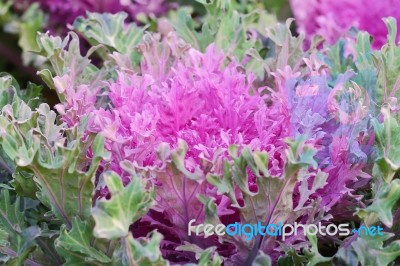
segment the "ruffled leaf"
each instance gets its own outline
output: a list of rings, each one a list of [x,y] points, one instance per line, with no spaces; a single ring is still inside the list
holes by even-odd
[[[111,262],[111,259],[105,254],[99,250],[92,246],[92,242],[93,238],[92,233],[92,227],[86,222],[82,221],[78,218],[74,218],[72,221],[72,227],[69,231],[64,225],[60,231],[60,235],[55,242],[55,246],[58,253],[64,256],[67,260],[66,265],[73,265],[73,263],[78,263],[84,261],[86,263],[97,264],[101,264],[103,265]]]
[[[146,213],[153,203],[152,193],[145,189],[144,182],[139,176],[134,176],[128,185],[124,187],[120,177],[115,172],[105,172],[103,176],[105,183],[111,194],[111,199],[102,199],[96,202],[96,204],[92,211],[92,214],[96,224],[94,228],[94,235],[99,238],[114,239],[114,238],[125,237],[129,234],[129,229],[130,225]]]
[[[146,240],[145,238],[136,240],[130,235],[126,236],[123,241],[121,249],[115,252],[114,263],[121,264],[125,266],[134,265],[146,265],[165,266],[170,264],[162,258],[161,253],[159,247],[162,239],[162,235],[155,230]]]

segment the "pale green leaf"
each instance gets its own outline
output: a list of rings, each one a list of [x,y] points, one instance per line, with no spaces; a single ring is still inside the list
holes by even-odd
[[[99,238],[114,239],[114,238],[125,237],[129,234],[129,226],[147,212],[152,204],[153,200],[152,195],[148,190],[146,190],[144,181],[138,176],[134,176],[128,185],[124,187],[120,176],[113,172],[107,172],[103,174],[104,180],[111,194],[111,200],[102,199],[97,201],[95,206],[91,212],[96,223],[94,230],[94,235]]]
[[[57,250],[57,252],[67,258],[67,265],[70,265],[69,261],[73,261],[75,260],[88,263],[106,264],[111,262],[111,259],[102,252],[93,247],[91,243],[93,239],[92,232],[93,228],[86,222],[82,221],[78,218],[74,218],[72,221],[72,228],[73,229],[69,230],[63,225],[60,231],[60,235],[55,242],[55,246]]]

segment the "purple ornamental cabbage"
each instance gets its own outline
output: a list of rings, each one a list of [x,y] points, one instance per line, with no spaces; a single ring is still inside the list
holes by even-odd
[[[382,1],[370,0],[339,0],[335,1],[327,0],[291,0],[291,6],[295,17],[299,32],[304,32],[306,37],[310,41],[313,35],[317,34],[322,36],[330,43],[334,43],[348,31],[352,27],[356,27],[361,30],[368,31],[374,38],[373,44],[375,48],[380,48],[386,42],[387,30],[382,18],[392,16],[398,19],[398,26],[400,22],[400,2],[396,0],[386,0]]]
[[[337,204],[342,201],[359,199],[352,195],[353,187],[364,180],[369,179],[367,156],[371,154],[374,141],[374,134],[370,123],[371,113],[368,108],[369,102],[368,96],[359,94],[359,87],[354,88],[350,80],[356,76],[352,71],[341,75],[333,81],[327,67],[316,57],[303,59],[309,70],[304,73],[297,72],[288,66],[283,70],[279,70],[273,74],[275,81],[275,88],[268,88],[271,92],[269,101],[273,103],[269,109],[268,113],[273,114],[286,130],[284,133],[287,137],[294,138],[305,135],[308,143],[313,145],[319,151],[316,155],[320,169],[329,175],[327,181],[328,185],[317,191],[312,197],[321,197],[320,207],[328,213]],[[353,94],[353,98],[340,100],[340,96]],[[328,84],[332,82],[336,83],[333,89]],[[356,111],[350,108],[359,107]]]

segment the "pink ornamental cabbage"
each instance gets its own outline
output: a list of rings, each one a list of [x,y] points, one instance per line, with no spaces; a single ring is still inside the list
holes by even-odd
[[[400,20],[400,1],[394,0],[384,0],[380,1],[372,0],[338,0],[334,1],[328,0],[291,0],[291,6],[295,17],[299,32],[305,32],[307,40],[311,40],[312,36],[317,34],[322,36],[330,43],[334,43],[352,27],[356,27],[361,30],[368,31],[374,38],[373,44],[375,48],[380,48],[386,42],[387,30],[382,18],[390,16],[397,18],[399,26]]]
[[[257,148],[270,151],[272,154],[277,153],[275,157],[271,159],[272,171],[276,175],[282,165],[280,150],[283,144],[280,134],[281,129],[275,118],[268,119],[267,109],[263,99],[257,91],[252,88],[253,76],[243,73],[240,66],[234,62],[230,63],[227,67],[223,67],[223,55],[215,50],[214,46],[210,46],[204,54],[194,49],[189,49],[186,54],[184,60],[180,60],[170,71],[169,78],[164,80],[165,75],[147,75],[146,70],[153,72],[147,65],[141,75],[121,72],[117,81],[108,84],[110,104],[109,110],[101,108],[92,112],[90,121],[89,130],[96,133],[101,132],[105,135],[107,149],[111,151],[113,155],[111,169],[121,173],[119,162],[125,159],[136,162],[140,165],[152,165],[155,159],[155,151],[161,142],[166,142],[175,147],[178,139],[183,139],[188,143],[189,149],[187,156],[193,167],[198,161],[201,156],[210,159],[218,152],[225,152],[231,144],[236,144],[242,147],[248,144],[253,150]]]
[[[215,49],[213,44],[202,53],[182,43],[172,35],[160,42],[149,37],[139,47],[143,57],[140,67],[134,71],[130,70],[118,54],[111,55],[117,64],[118,79],[101,83],[74,84],[75,72],[71,71],[63,76],[54,78],[55,86],[59,94],[63,95],[63,103],[56,106],[64,121],[71,126],[78,123],[84,116],[89,115],[88,131],[104,135],[106,148],[113,154],[109,165],[103,165],[121,174],[125,180],[124,172],[120,164],[123,160],[128,160],[139,166],[151,166],[157,163],[155,152],[163,141],[174,147],[180,144],[178,139],[184,139],[188,145],[188,151],[185,157],[185,166],[190,171],[197,170],[203,159],[215,162],[213,166],[216,172],[222,172],[222,158],[227,155],[227,149],[232,143],[242,148],[249,145],[251,149],[267,150],[270,154],[270,172],[277,177],[281,172],[285,158],[283,137],[288,135],[282,122],[285,118],[284,114],[270,112],[263,97],[253,86],[253,74],[246,74],[241,65],[233,61],[226,65],[223,54]],[[195,196],[190,197],[184,202],[179,200],[180,196],[174,192],[185,178],[166,169],[156,174],[157,182],[161,184],[157,191],[157,205],[151,213],[145,216],[135,234],[145,233],[155,228],[167,236],[162,248],[164,256],[189,256],[185,259],[194,260],[190,255],[174,250],[186,240],[206,247],[216,245],[222,249],[227,258],[234,252],[232,248],[226,249],[213,238],[205,240],[201,237],[189,239],[187,235],[187,224],[192,219],[204,220],[203,205]],[[238,215],[234,213],[227,198],[210,191],[205,181],[201,186],[186,179],[184,189],[190,195],[202,194],[211,197],[215,197],[220,219],[238,219]],[[107,107],[99,107],[98,98],[102,94],[108,98],[109,103]],[[191,213],[183,211],[190,206]],[[175,226],[168,226],[169,222]],[[105,88],[105,93],[100,92]]]

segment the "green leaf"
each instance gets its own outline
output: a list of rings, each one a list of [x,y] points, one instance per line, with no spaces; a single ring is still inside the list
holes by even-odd
[[[32,170],[36,178],[35,181],[40,185],[40,192],[36,195],[43,203],[49,205],[57,217],[63,220],[69,227],[71,218],[77,215],[82,218],[86,218],[90,217],[90,210],[92,206],[92,196],[94,189],[93,181],[100,162],[104,158],[104,153],[98,154],[94,154],[92,162],[88,171],[84,171],[79,168],[72,167],[77,165],[79,157],[82,157],[81,154],[86,154],[86,150],[79,142],[70,148],[65,148],[57,147],[56,153],[56,157],[48,162],[41,163],[37,154],[34,158],[33,163],[25,168]]]
[[[305,249],[303,252],[308,259],[307,266],[313,266],[320,265],[318,266],[327,265],[331,265],[330,260],[331,262],[332,257],[325,257],[320,254],[318,250],[317,236],[315,235],[307,235],[311,245],[311,249]]]
[[[392,179],[395,172],[400,169],[400,149],[399,151],[400,143],[400,126],[396,120],[391,114],[389,108],[382,108],[382,113],[384,116],[384,121],[381,125],[377,120],[373,120],[374,129],[376,134],[376,139],[380,152],[380,157],[384,159],[386,163],[391,170],[390,172],[386,171],[387,176],[382,177],[388,182]]]
[[[400,240],[392,241],[389,240],[394,234],[384,233],[382,236],[378,235],[372,236],[363,234],[359,236],[355,241],[351,243],[350,247],[346,248],[340,248],[335,256],[335,260],[344,265],[377,265],[381,266],[394,265],[393,262],[396,258],[400,256]]]
[[[74,217],[72,221],[72,229],[68,231],[65,225],[62,226],[60,232],[60,236],[56,239],[55,244],[56,249],[58,253],[68,260],[67,261],[66,265],[71,265],[73,261],[79,261],[87,263],[91,263],[99,265],[110,263],[111,259],[102,252],[93,247],[91,243],[93,239],[92,232],[92,227],[86,222],[82,221],[78,218]]]
[[[330,72],[331,72],[333,77],[336,78],[343,73],[347,71],[349,67],[352,63],[352,59],[351,57],[347,57],[345,56],[346,48],[347,43],[342,39],[339,39],[336,44],[333,45],[326,48],[327,50],[327,54],[326,63],[329,67]],[[368,69],[369,65],[367,65]],[[361,62],[356,62],[359,63]]]
[[[285,255],[280,257],[278,260],[278,266],[301,266],[306,264],[307,260],[307,258],[303,255],[297,254],[295,249],[292,247],[286,248],[288,247],[284,247]]]
[[[272,261],[270,257],[267,255],[263,253],[265,252],[260,251],[256,258],[254,259],[253,266],[270,266],[272,265]]]
[[[83,84],[95,86],[100,86],[100,80],[106,80],[104,71],[98,71],[97,67],[91,64],[90,56],[98,47],[93,47],[87,51],[86,55],[82,57],[80,50],[80,41],[78,35],[74,32],[70,32],[64,39],[52,36],[48,33],[39,33],[36,40],[39,48],[36,53],[45,57],[51,65],[51,70],[47,69],[39,70],[39,74],[43,80],[51,89],[55,89],[58,94],[60,101],[65,101],[64,91],[69,87]],[[52,76],[58,76],[57,80]]]
[[[29,107],[34,108],[38,107],[42,99],[41,95],[42,87],[29,82],[26,89],[20,89],[18,83],[12,76],[7,73],[2,72],[0,75],[0,108],[2,108],[8,104],[12,104],[15,96],[17,96],[23,100],[27,103]]]
[[[104,180],[111,194],[111,200],[102,199],[97,201],[95,206],[92,211],[92,214],[95,221],[94,235],[99,238],[114,239],[114,238],[125,237],[129,234],[129,226],[147,212],[153,203],[152,193],[146,189],[144,181],[138,176],[133,176],[129,184],[125,187],[124,187],[120,176],[114,172],[107,172],[103,174]]]
[[[380,59],[382,63],[381,78],[382,86],[387,96],[391,96],[400,97],[397,82],[399,81],[400,77],[399,73],[400,69],[400,64],[398,61],[400,54],[400,47],[396,44],[397,32],[397,24],[396,19],[392,17],[388,17],[383,19],[387,27],[388,31],[388,37],[387,44],[382,47],[381,51],[381,55]],[[384,98],[387,100],[387,97]]]
[[[39,8],[39,4],[35,3],[28,8],[23,15],[19,24],[19,36],[20,36],[18,44],[22,48],[23,52],[22,57],[25,65],[29,65],[32,61],[36,65],[43,63],[44,59],[43,57],[39,57],[32,52],[38,50],[38,45],[36,41],[36,37],[37,33],[42,31],[44,27],[46,22],[46,18],[44,12]]]
[[[87,38],[92,45],[102,44],[123,54],[128,54],[133,59],[137,53],[135,49],[143,37],[144,32],[144,28],[139,28],[133,23],[125,24],[125,21],[129,14],[122,12],[115,14],[103,13],[105,14],[93,13],[87,12],[86,17],[78,17],[73,24],[74,29],[79,32],[85,37]]]
[[[278,69],[283,70],[287,66],[293,66],[302,59],[303,53],[302,47],[305,35],[301,34],[297,37],[292,36],[291,32],[290,27],[294,19],[288,19],[285,24],[277,24],[274,26],[267,29],[267,37],[269,37],[275,45],[274,50],[274,56],[272,56],[270,66],[271,69]]]
[[[392,212],[400,198],[400,179],[395,179],[389,184],[382,183],[379,187],[377,194],[373,201],[371,205],[364,209],[358,209],[356,213],[358,216],[364,219],[367,225],[374,224],[378,219],[388,227],[392,227],[393,223],[393,216]]]
[[[0,4],[0,25],[1,25],[9,20],[11,7],[12,7],[13,3],[11,0],[6,0],[8,1],[1,1]]]
[[[215,38],[215,43],[217,47],[224,51],[226,56],[235,56],[239,61],[243,59],[246,55],[246,51],[253,47],[255,42],[247,36],[247,28],[244,24],[245,17],[241,14],[236,11],[232,11],[226,13],[221,16],[219,28]]]
[[[70,36],[69,34],[64,40],[60,37],[54,37],[46,33],[38,33],[36,40],[38,47],[37,51],[35,53],[44,57],[51,62],[53,72],[60,76],[62,76],[66,70],[64,67],[64,63],[65,61],[64,56],[63,49],[67,47],[69,42]],[[79,59],[80,54],[78,50],[78,54],[74,51],[76,53],[73,55]],[[71,43],[75,42],[75,35],[71,34],[73,40]],[[51,79],[51,85],[50,88],[54,87],[54,83]],[[73,51],[71,48],[75,47],[73,44],[69,50],[69,51]],[[49,79],[43,79],[46,81],[50,81]]]
[[[178,35],[186,42],[196,49],[204,51],[207,46],[211,43],[213,38],[210,33],[206,31],[203,36],[196,31],[190,14],[187,10],[183,9],[179,9],[176,14],[176,18],[172,22],[175,29]]]
[[[384,120],[381,124],[377,119],[373,120],[373,124],[376,136],[376,140],[379,151],[378,156],[375,162],[373,169],[374,182],[372,187],[373,197],[372,203],[367,207],[363,209],[358,209],[356,214],[363,219],[367,225],[370,225],[380,221],[388,227],[392,227],[393,223],[393,216],[392,212],[400,198],[400,179],[394,179],[396,174],[400,168],[400,153],[398,148],[400,147],[400,127],[393,115],[392,115],[388,106],[384,106],[381,110]]]
[[[187,264],[187,266],[197,265],[200,266],[218,266],[222,264],[222,259],[221,259],[216,251],[217,247],[213,246],[206,249],[204,249],[200,247],[195,244],[191,244],[187,243],[184,245],[180,245],[182,246],[177,247],[177,250],[183,251],[187,251],[195,253],[195,257],[198,262],[197,264]]]
[[[227,0],[212,0],[208,1],[202,0],[196,0],[205,7],[207,13],[202,18],[202,23],[201,27],[195,23],[191,16],[191,10],[181,8],[172,17],[172,23],[178,35],[193,47],[203,52],[211,43],[215,43],[217,48],[225,52],[225,57],[235,57],[240,61],[246,56],[246,52],[255,45],[257,38],[248,38],[248,32],[251,30],[264,30],[267,25],[271,25],[277,21],[274,17],[266,12],[263,8],[257,9],[252,5],[253,9],[249,13],[245,4]]]
[[[220,257],[217,252],[212,252],[212,248],[209,248],[205,250],[201,254],[198,262],[198,266],[218,266],[222,265],[223,260]]]
[[[0,107],[2,108],[8,104],[12,104],[14,97],[20,89],[20,88],[17,82],[12,76],[7,73],[3,72],[0,72]]]
[[[163,237],[161,234],[156,231],[151,233],[151,237],[141,238],[137,240],[133,238],[130,234],[123,238],[122,242],[123,241],[121,249],[116,251],[114,254],[116,265],[124,265],[128,266],[132,265],[149,266],[165,266],[170,264],[163,259],[160,249],[159,250],[160,243]]]
[[[11,204],[10,199],[9,191],[3,188],[0,192],[0,199],[1,197],[0,206],[0,228],[6,232],[10,233],[14,232],[21,233],[25,225],[24,216],[23,212],[20,211],[19,206],[20,204],[18,196],[14,204]]]
[[[177,170],[183,174],[188,178],[192,180],[201,180],[202,178],[202,174],[199,169],[193,173],[187,170],[185,166],[185,156],[187,152],[188,148],[188,146],[186,142],[180,139],[178,141],[177,147],[178,146],[171,154],[171,159],[173,163],[174,167]]]
[[[15,202],[11,204],[9,191],[3,188],[0,193],[0,254],[6,255],[8,264],[6,265],[21,265],[35,249],[36,247],[34,240],[40,235],[38,228],[34,226],[26,228],[26,224],[24,214],[20,209],[20,199],[18,196]]]
[[[40,103],[43,102],[42,93],[42,91],[43,87],[30,82],[28,82],[27,87],[26,89],[20,91],[19,95],[23,101],[25,101],[31,108],[35,108],[39,107]]]
[[[397,25],[396,21],[393,17],[383,18],[388,30],[387,43],[378,51],[374,51],[370,53],[370,49],[368,46],[368,40],[369,36],[365,33],[359,34],[356,48],[357,58],[356,66],[362,70],[367,69],[369,76],[364,79],[371,79],[374,83],[376,78],[377,88],[374,88],[374,92],[378,95],[376,100],[379,106],[383,103],[388,103],[393,99],[400,98],[400,92],[399,88],[400,82],[400,63],[398,59],[400,56],[400,47],[396,44],[397,32]]]

